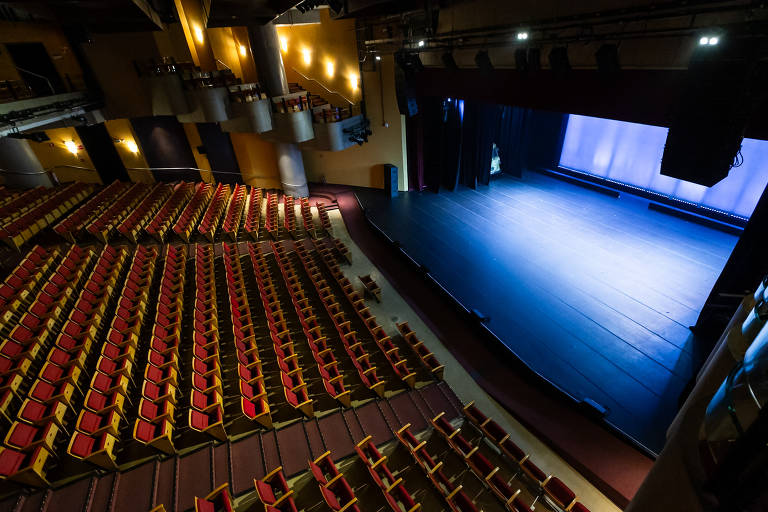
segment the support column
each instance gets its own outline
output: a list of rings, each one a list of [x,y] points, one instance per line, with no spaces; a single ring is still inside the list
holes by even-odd
[[[287,95],[289,91],[287,80],[280,50],[279,40],[274,23],[268,23],[264,25],[249,26],[249,35],[260,84],[267,94],[271,97]],[[284,193],[296,197],[308,197],[308,186],[301,152],[296,144],[286,143],[275,143],[281,183]]]
[[[53,182],[50,176],[45,170],[26,140],[9,137],[0,137],[0,169],[9,172],[2,174],[5,185],[21,188],[31,188],[40,186],[53,187]]]

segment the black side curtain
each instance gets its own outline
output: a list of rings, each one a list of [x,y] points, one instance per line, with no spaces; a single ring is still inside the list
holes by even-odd
[[[498,118],[497,135],[494,140],[498,148],[502,172],[518,177],[522,177],[522,171],[525,165],[528,143],[525,127],[530,110],[508,106],[503,106],[499,108]]]
[[[498,118],[501,107],[495,105],[477,102],[466,101],[464,105],[464,118],[461,126],[462,138],[460,174],[462,184],[475,189],[478,183],[486,185],[490,182],[490,171],[492,155],[492,146],[497,137]]]

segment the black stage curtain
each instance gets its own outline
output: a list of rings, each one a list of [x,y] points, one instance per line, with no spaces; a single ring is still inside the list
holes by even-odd
[[[472,102],[466,101],[464,107],[464,117],[462,125],[461,170],[461,182],[466,186],[476,188],[477,182],[486,185],[490,182],[490,170],[492,154],[492,145],[495,139],[498,126],[498,115],[500,106],[478,102]]]
[[[526,164],[527,147],[526,124],[529,117],[527,109],[508,106],[500,106],[498,114],[498,122],[497,133],[494,141],[498,147],[502,172],[517,177],[522,177],[522,171]]]
[[[458,184],[461,165],[461,159],[463,144],[463,138],[462,123],[458,106],[458,101],[452,101],[446,100],[442,102],[442,111],[440,165],[442,178],[441,183],[442,187],[451,190],[455,190]]]
[[[422,120],[423,154],[424,184],[428,189],[434,192],[438,192],[441,184],[442,139],[444,132],[442,118],[442,102],[440,98],[422,98],[419,107]]]

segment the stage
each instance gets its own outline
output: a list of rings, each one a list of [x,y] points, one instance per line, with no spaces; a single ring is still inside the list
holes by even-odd
[[[619,199],[536,173],[527,173],[522,180],[504,176],[474,190],[462,187],[455,192],[402,193],[390,202],[382,192],[365,188],[356,191],[370,219],[420,263],[459,301],[489,318],[486,325],[529,366],[576,399],[589,399],[606,408],[606,420],[654,452],[662,450],[665,430],[675,415],[679,394],[692,376],[695,362],[699,358],[688,328],[694,321],[738,237],[646,208],[649,201],[623,193]]]

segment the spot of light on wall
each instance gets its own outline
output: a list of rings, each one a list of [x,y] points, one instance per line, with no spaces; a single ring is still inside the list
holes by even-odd
[[[194,27],[194,32],[196,40],[201,44],[204,42],[204,35],[202,29],[199,25],[195,24]]]
[[[288,50],[288,41],[287,37],[281,35],[280,40],[280,46],[283,53],[286,53]]]
[[[349,77],[349,81],[350,87],[353,91],[357,91],[359,86],[359,79],[357,75],[352,73]]]
[[[64,142],[66,149],[74,155],[77,155],[78,151],[78,146],[73,140],[69,140]]]
[[[136,154],[140,151],[139,150],[138,146],[135,141],[131,140],[126,140],[125,143],[126,148],[132,153]]]
[[[239,52],[242,57],[245,57],[247,53],[247,51],[245,45],[241,44],[239,46]]]
[[[325,66],[326,75],[330,78],[334,77],[335,71],[335,65],[333,61],[331,60],[327,60]]]
[[[419,48],[420,47],[424,47],[425,45],[425,41],[423,40],[419,40],[417,44]]]
[[[381,57],[380,55],[376,55],[375,58],[376,61],[381,61]]]
[[[301,50],[301,51],[305,65],[307,65],[311,64],[312,56],[311,52],[312,51],[307,48],[305,48]]]

